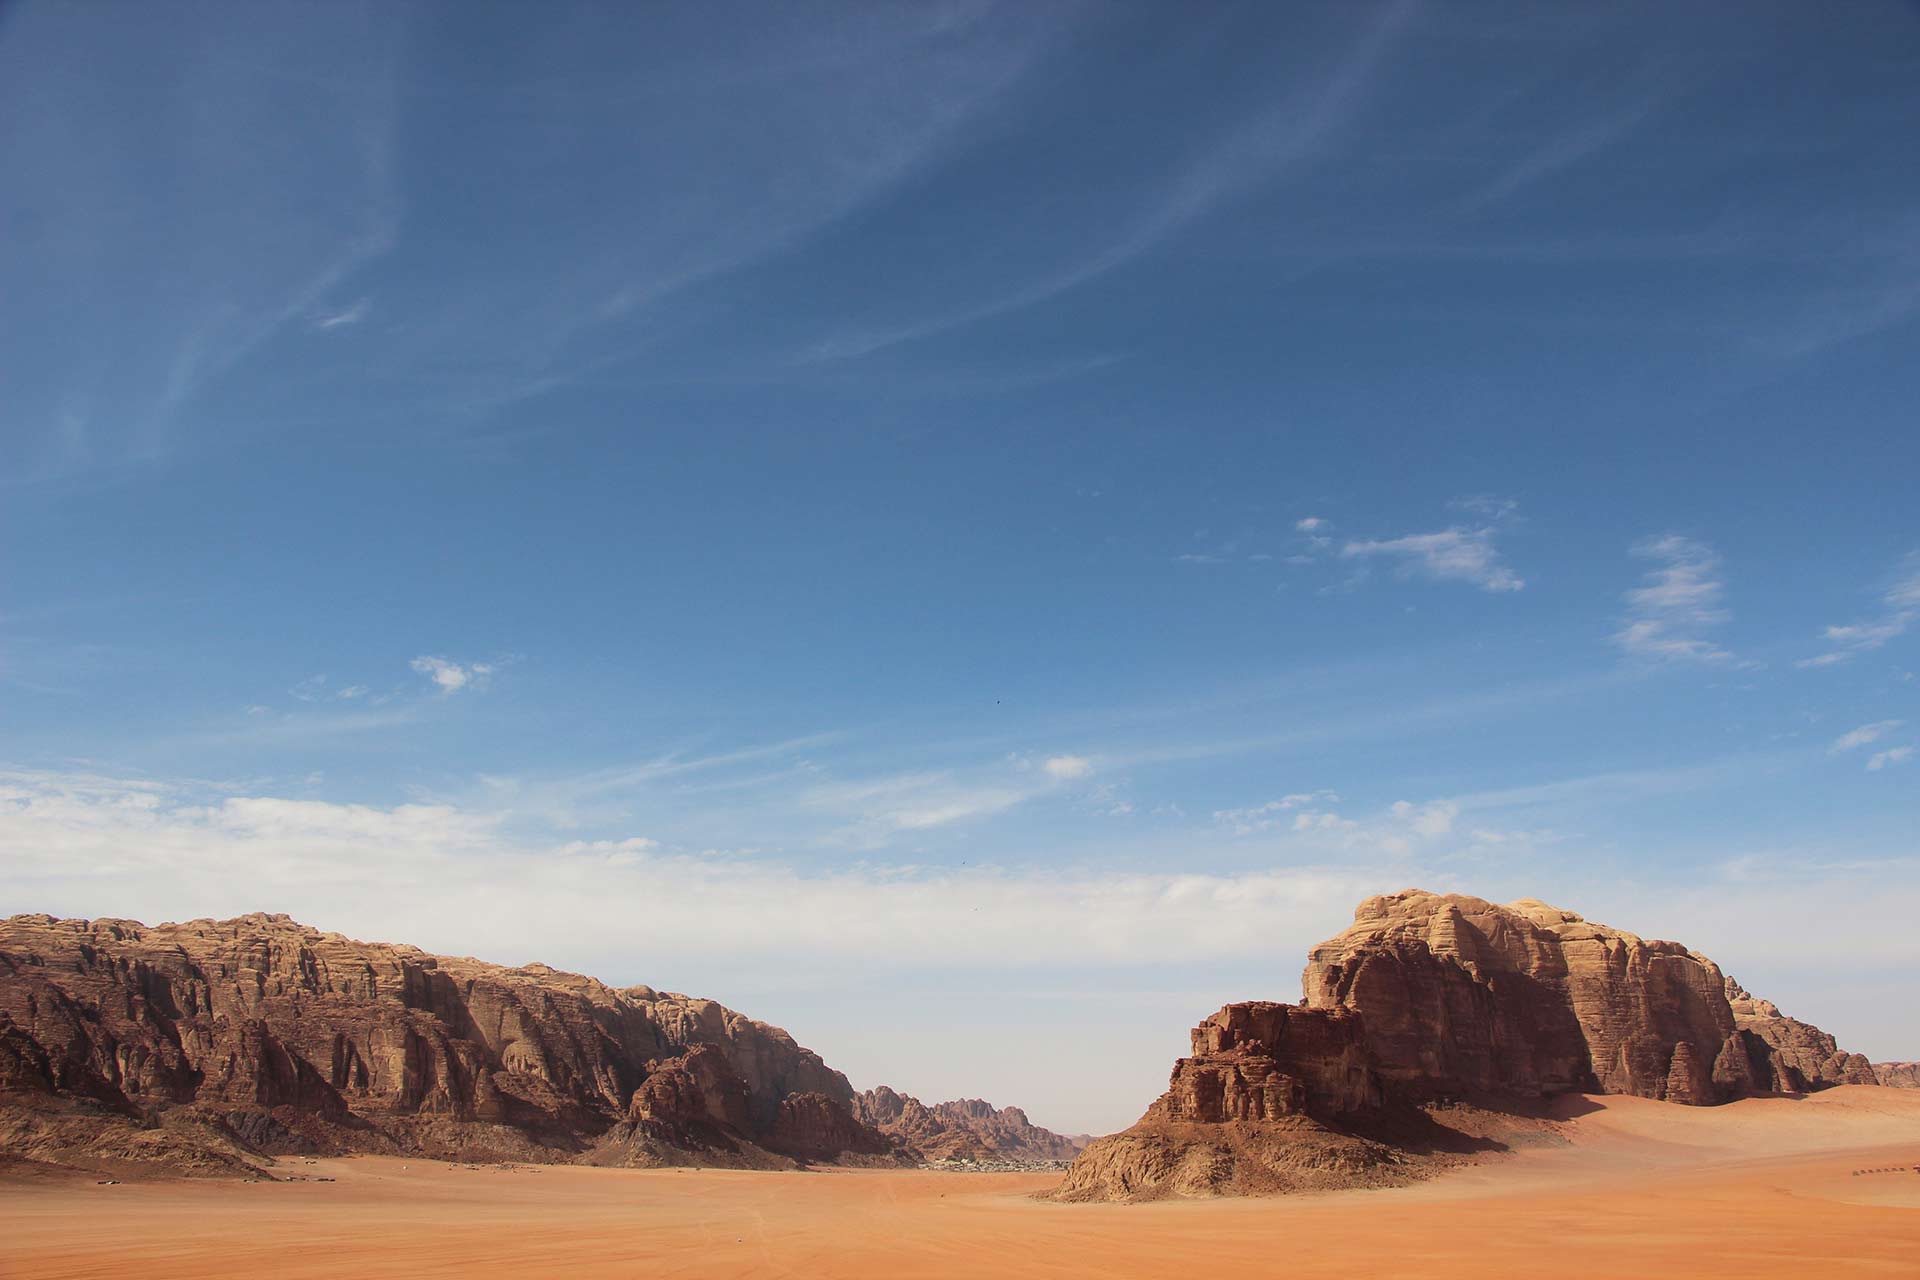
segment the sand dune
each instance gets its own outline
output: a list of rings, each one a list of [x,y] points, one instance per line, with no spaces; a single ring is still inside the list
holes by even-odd
[[[1920,1275],[1920,1093],[1847,1086],[1801,1100],[1752,1099],[1716,1108],[1686,1108],[1620,1096],[1569,1101],[1563,1143],[1544,1144],[1413,1188],[1277,1199],[1072,1206],[1032,1200],[1055,1176],[861,1171],[790,1173],[613,1170],[546,1166],[457,1166],[382,1158],[281,1162],[282,1174],[336,1180],[262,1184],[167,1181],[100,1186],[91,1181],[13,1180],[0,1195],[0,1273],[10,1277],[490,1275],[805,1276],[1144,1276],[1243,1274],[1490,1277],[1561,1272],[1715,1277]]]

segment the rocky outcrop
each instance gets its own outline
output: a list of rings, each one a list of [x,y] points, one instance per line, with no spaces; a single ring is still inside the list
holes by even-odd
[[[1038,1162],[1071,1160],[1084,1144],[1032,1124],[1025,1112],[1016,1107],[997,1108],[979,1099],[962,1099],[928,1105],[883,1085],[860,1093],[854,1099],[855,1114],[868,1126],[894,1137],[918,1161],[974,1161]]]
[[[775,1150],[803,1161],[839,1160],[844,1163],[911,1162],[912,1154],[901,1150],[891,1138],[860,1121],[849,1106],[839,1100],[820,1093],[793,1094],[784,1099],[766,1143]]]
[[[1675,1085],[1689,1102],[1718,1102],[1754,1091],[1750,1065],[1725,996],[1725,979],[1713,962],[1675,942],[1649,941],[1531,899],[1500,906],[1476,898],[1411,891],[1362,902],[1349,929],[1312,949],[1303,981],[1308,1007],[1345,1008],[1363,1015],[1369,1041],[1390,1090],[1417,1097],[1503,1095],[1535,1096],[1574,1091],[1631,1094],[1664,1100]]]
[[[1871,1064],[1876,1083],[1884,1087],[1897,1088],[1920,1089],[1920,1062],[1892,1062]]]
[[[1676,943],[1646,939],[1529,898],[1502,906],[1476,898],[1414,890],[1363,901],[1350,928],[1310,951],[1300,1006],[1258,1001],[1229,1005],[1193,1029],[1191,1057],[1178,1060],[1165,1093],[1132,1130],[1092,1143],[1069,1172],[1067,1199],[1117,1199],[1376,1183],[1415,1175],[1436,1156],[1452,1157],[1497,1145],[1508,1121],[1537,1111],[1542,1099],[1573,1092],[1630,1094],[1690,1105],[1711,1105],[1763,1092],[1795,1092],[1872,1079],[1865,1060],[1839,1051],[1832,1037],[1739,990],[1709,959]]]
[[[1834,1037],[1816,1027],[1784,1015],[1772,1001],[1755,998],[1730,977],[1726,979],[1725,992],[1739,1031],[1748,1041],[1749,1056],[1756,1085],[1762,1090],[1791,1093],[1807,1092],[1840,1084],[1876,1084],[1876,1071],[1864,1056],[1840,1051]]]
[[[1202,1123],[1275,1119],[1302,1114],[1337,1116],[1375,1108],[1382,1102],[1381,1082],[1363,1037],[1360,1020],[1345,1010],[1318,1010],[1271,1002],[1251,1002],[1227,1006],[1192,1030],[1192,1056],[1176,1063],[1168,1091],[1148,1113],[1170,1121]]]
[[[536,964],[513,968],[322,933],[276,914],[150,927],[126,920],[61,920],[41,915],[0,920],[0,1105],[9,1147],[54,1159],[141,1159],[130,1134],[166,1132],[203,1155],[174,1164],[244,1165],[250,1156],[295,1151],[391,1151],[457,1158],[623,1159],[636,1163],[793,1161],[766,1153],[792,1098],[810,1094],[850,1115],[853,1092],[845,1079],[781,1030],[707,1001],[638,986],[622,989]],[[856,1151],[885,1141],[866,1129],[838,1130]],[[830,1139],[807,1143],[805,1159],[831,1159]]]

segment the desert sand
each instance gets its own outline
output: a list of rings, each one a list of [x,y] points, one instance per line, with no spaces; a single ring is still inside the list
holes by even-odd
[[[0,1271],[8,1277],[213,1276],[983,1276],[1010,1277],[1207,1275],[1492,1277],[1557,1273],[1715,1277],[1920,1275],[1920,1093],[1849,1085],[1802,1099],[1752,1098],[1717,1108],[1688,1108],[1623,1096],[1566,1100],[1564,1138],[1408,1188],[1280,1198],[1070,1206],[1033,1199],[1058,1175],[844,1170],[790,1173],[435,1164],[394,1158],[283,1159],[279,1174],[334,1182],[12,1180],[0,1187]]]

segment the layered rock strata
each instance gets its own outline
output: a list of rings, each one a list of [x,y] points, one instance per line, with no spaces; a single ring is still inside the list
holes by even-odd
[[[787,1163],[890,1152],[891,1142],[852,1118],[853,1091],[844,1077],[781,1030],[704,1000],[638,986],[621,989],[537,964],[511,968],[319,932],[278,914],[148,927],[128,920],[63,920],[41,915],[0,920],[0,1142],[11,1152],[86,1163],[154,1159],[192,1169],[244,1168],[261,1153],[386,1151],[458,1158],[591,1159],[633,1163]]]
[[[1866,1060],[1840,1051],[1831,1037],[1746,994],[1703,955],[1671,942],[1644,939],[1531,899],[1500,906],[1475,898],[1414,890],[1363,901],[1350,928],[1311,950],[1299,1006],[1260,1001],[1229,1005],[1193,1029],[1191,1056],[1176,1063],[1168,1089],[1132,1130],[1092,1143],[1069,1172],[1066,1198],[1111,1199],[1371,1183],[1414,1175],[1427,1157],[1462,1155],[1498,1144],[1510,1118],[1535,1113],[1554,1095],[1579,1092],[1628,1094],[1690,1105],[1711,1105],[1766,1092],[1798,1092],[1872,1079]]]

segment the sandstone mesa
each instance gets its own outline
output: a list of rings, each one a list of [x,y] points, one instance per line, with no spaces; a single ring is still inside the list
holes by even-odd
[[[1479,1152],[1554,1138],[1544,1118],[1557,1095],[1622,1093],[1694,1106],[1875,1080],[1865,1058],[1840,1051],[1832,1037],[1747,994],[1706,957],[1673,942],[1647,940],[1529,898],[1501,906],[1476,898],[1411,890],[1365,900],[1347,930],[1310,950],[1299,1005],[1260,1001],[1228,1005],[1192,1031],[1192,1055],[1176,1063],[1168,1090],[1129,1131],[1093,1142],[1069,1171],[1062,1198],[1098,1200],[1302,1190],[1403,1182]]]

